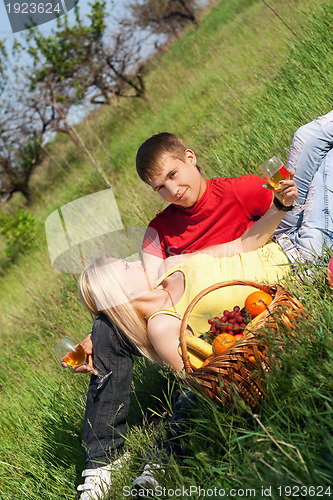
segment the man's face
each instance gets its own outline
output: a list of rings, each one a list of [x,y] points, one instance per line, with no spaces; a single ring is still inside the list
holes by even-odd
[[[206,181],[202,176],[196,166],[196,157],[192,150],[185,150],[185,161],[168,157],[163,161],[163,167],[160,173],[154,177],[150,184],[154,191],[158,192],[162,198],[168,202],[183,206],[185,208],[189,208],[199,201],[206,188]]]

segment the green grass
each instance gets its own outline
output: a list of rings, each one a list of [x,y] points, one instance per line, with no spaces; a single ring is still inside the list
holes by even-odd
[[[43,224],[50,213],[65,203],[107,187],[87,154],[88,150],[110,179],[124,224],[145,225],[164,205],[136,176],[134,165],[137,147],[151,134],[165,130],[177,133],[196,151],[200,165],[209,176],[227,175],[234,176],[257,171],[262,160],[276,153],[285,159],[294,132],[299,126],[331,110],[331,87],[333,68],[333,10],[330,2],[284,0],[269,2],[285,23],[260,1],[231,0],[218,3],[202,17],[198,31],[190,28],[166,52],[155,57],[146,68],[147,99],[122,101],[96,112],[77,128],[86,149],[75,147],[64,137],[58,137],[48,148],[49,156],[33,177],[34,202],[29,209],[37,222],[36,247],[25,251],[13,262],[1,260],[0,278],[2,370],[0,376],[0,499],[74,499],[84,465],[80,434],[88,379],[61,369],[53,353],[53,346],[65,333],[82,339],[90,329],[91,320],[79,303],[75,278],[54,271],[49,260]],[[261,487],[272,487],[272,499],[288,498],[288,494],[278,495],[278,485],[327,485],[332,480],[333,458],[332,426],[332,345],[333,315],[332,297],[323,266],[316,266],[316,282],[290,287],[303,301],[313,319],[300,323],[294,340],[286,333],[285,351],[276,350],[274,368],[267,378],[267,400],[258,420],[252,416],[231,416],[203,399],[184,432],[190,455],[182,463],[172,458],[160,480],[166,488],[196,485],[205,488],[256,488],[257,498],[261,498]],[[123,472],[116,474],[110,498],[120,499],[123,489],[138,474],[148,444],[152,442],[155,431],[147,421],[142,428],[142,414],[160,398],[170,414],[168,398],[163,396],[174,378],[141,360],[136,363],[128,442],[131,458]],[[3,212],[15,211],[25,203],[16,195]]]

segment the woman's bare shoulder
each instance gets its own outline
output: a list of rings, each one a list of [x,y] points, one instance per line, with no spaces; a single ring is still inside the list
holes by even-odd
[[[180,328],[181,318],[161,311],[149,320],[147,328],[148,332],[148,336],[157,336],[168,331],[168,329]]]

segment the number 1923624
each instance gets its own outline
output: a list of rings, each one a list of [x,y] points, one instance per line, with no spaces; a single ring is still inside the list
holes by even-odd
[[[16,2],[14,3],[7,3],[6,6],[8,14],[51,14],[55,13],[58,14],[62,14],[63,10],[60,3],[54,4],[50,2],[45,3],[43,2],[34,3],[34,2],[29,3],[25,2],[22,3]]]
[[[293,486],[280,486],[277,488],[280,497],[286,497],[290,498],[297,497],[308,497],[306,498],[312,497],[316,498],[325,497],[331,497],[333,493],[330,486],[304,486],[306,485],[300,486],[295,485]]]

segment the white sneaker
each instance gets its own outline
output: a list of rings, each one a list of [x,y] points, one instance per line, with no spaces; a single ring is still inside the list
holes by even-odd
[[[149,489],[149,488],[154,490],[155,489],[159,486],[160,486],[154,474],[155,470],[160,469],[164,474],[164,471],[159,464],[146,464],[141,475],[135,479],[132,483],[132,486],[136,487],[137,489],[142,488]]]
[[[111,472],[123,467],[125,462],[130,457],[127,452],[118,459],[108,465],[94,469],[86,469],[81,473],[85,480],[84,484],[78,486],[77,490],[81,492],[80,500],[99,500],[103,499],[110,489],[112,482]]]

